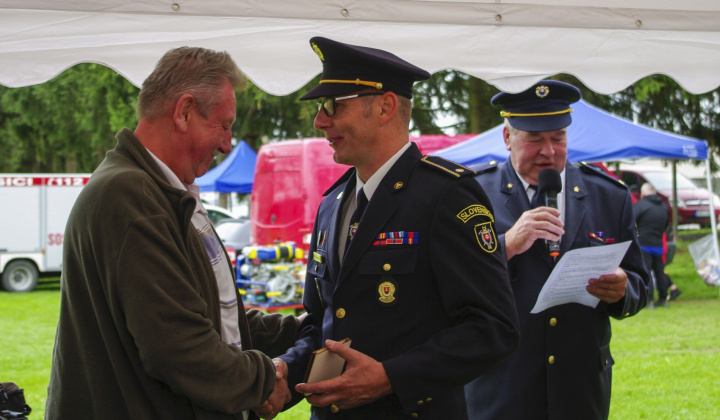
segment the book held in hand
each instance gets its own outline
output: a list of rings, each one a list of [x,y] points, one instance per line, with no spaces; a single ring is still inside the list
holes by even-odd
[[[341,375],[346,361],[339,355],[330,351],[326,346],[313,352],[310,358],[307,368],[304,380],[305,383],[313,383],[334,378]],[[351,338],[346,338],[337,342],[350,347],[351,343]]]

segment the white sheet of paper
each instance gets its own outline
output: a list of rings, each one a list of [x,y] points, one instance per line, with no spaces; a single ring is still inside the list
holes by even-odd
[[[591,307],[597,306],[599,299],[589,294],[586,289],[589,279],[597,278],[601,275],[614,273],[615,269],[619,266],[631,242],[627,241],[620,243],[575,249],[568,252],[561,257],[539,294],[538,299],[531,313],[539,313],[551,307],[567,303],[578,303]]]

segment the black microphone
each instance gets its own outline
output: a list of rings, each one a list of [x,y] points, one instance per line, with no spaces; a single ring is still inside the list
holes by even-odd
[[[558,208],[557,201],[557,195],[562,189],[562,181],[559,173],[556,169],[550,168],[546,168],[539,173],[538,180],[538,189],[537,194],[543,194],[542,197],[544,200],[544,205],[556,209]],[[547,247],[550,256],[555,257],[559,256],[560,252],[560,245],[558,241],[554,241],[546,240]]]

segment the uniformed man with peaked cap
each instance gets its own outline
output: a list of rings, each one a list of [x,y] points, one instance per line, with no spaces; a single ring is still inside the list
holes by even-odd
[[[631,198],[626,188],[614,179],[586,166],[576,167],[567,162],[567,127],[572,123],[571,104],[581,99],[580,91],[570,84],[545,79],[519,94],[499,93],[490,102],[499,107],[505,120],[503,135],[510,158],[506,163],[478,168],[476,179],[489,196],[494,209],[499,250],[506,260],[520,320],[522,340],[518,351],[465,387],[470,419],[542,420],[607,419],[609,411],[612,358],[609,347],[611,333],[609,317],[620,319],[634,315],[648,303],[648,274],[645,268],[635,232]],[[629,248],[616,272],[590,279],[586,291],[600,302],[594,307],[572,303],[555,306],[535,314],[530,313],[556,262],[549,254],[545,240],[560,242],[560,258],[570,250],[630,241]],[[555,168],[562,184],[557,208],[542,206],[532,208],[531,203],[542,169]]]
[[[516,314],[504,261],[497,246],[493,208],[469,169],[438,157],[422,156],[416,145],[408,141],[413,82],[428,79],[430,74],[388,52],[316,37],[309,42],[323,64],[322,80],[302,100],[317,99],[319,107],[314,126],[324,132],[337,162],[353,166],[327,192],[318,210],[309,251],[304,303],[308,314],[295,347],[277,361],[279,373],[289,374],[288,383],[297,392],[309,395],[313,419],[464,419],[466,414],[463,385],[484,372],[515,349],[518,343]],[[341,377],[305,385],[304,376],[311,353],[325,345],[348,362]],[[347,337],[352,340],[350,348],[336,342]]]

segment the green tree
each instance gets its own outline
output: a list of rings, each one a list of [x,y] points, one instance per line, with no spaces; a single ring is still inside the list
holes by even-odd
[[[106,152],[115,145],[114,134],[124,126],[133,127],[136,121],[134,110],[138,89],[114,71],[98,64],[80,64],[69,69],[47,83],[28,87],[11,89],[0,87],[0,144],[7,153],[0,157],[0,170],[7,172],[92,172],[104,157]]]
[[[0,156],[0,172],[91,172],[99,165],[108,150],[115,146],[115,133],[123,127],[133,128],[136,124],[135,108],[138,89],[113,70],[97,64],[80,64],[69,69],[47,83],[23,88],[0,88],[0,146],[6,152]],[[668,76],[655,75],[644,78],[622,91],[612,95],[595,94],[571,75],[559,75],[553,78],[569,82],[580,88],[585,100],[614,114],[662,129],[706,140],[716,153],[720,148],[720,89],[701,95],[690,95]],[[458,71],[445,70],[435,73],[430,80],[416,84],[411,130],[423,134],[435,134],[452,131],[459,133],[480,133],[503,122],[497,110],[488,103],[499,90],[483,81]],[[313,128],[313,121],[318,109],[315,101],[299,101],[300,97],[318,83],[319,76],[296,92],[283,96],[268,95],[250,82],[237,95],[237,120],[233,127],[234,138],[246,140],[256,151],[265,141],[322,136],[321,132]],[[440,127],[441,121],[452,121],[451,125]]]
[[[315,79],[299,90],[286,96],[276,96],[267,94],[249,81],[245,89],[237,93],[237,120],[233,127],[233,133],[236,138],[245,140],[252,147],[256,150],[267,140],[285,140],[295,138],[317,137],[322,133],[313,128],[313,121],[317,111],[317,105],[315,101],[298,101],[301,97],[317,84],[319,77]]]
[[[479,79],[454,70],[443,70],[432,75],[429,80],[416,84],[413,107],[412,128],[423,134],[439,134],[446,133],[451,130],[458,133],[480,133],[501,123],[498,111],[490,105],[490,98],[500,90]],[[454,121],[452,125],[439,126],[438,121],[444,119]]]

